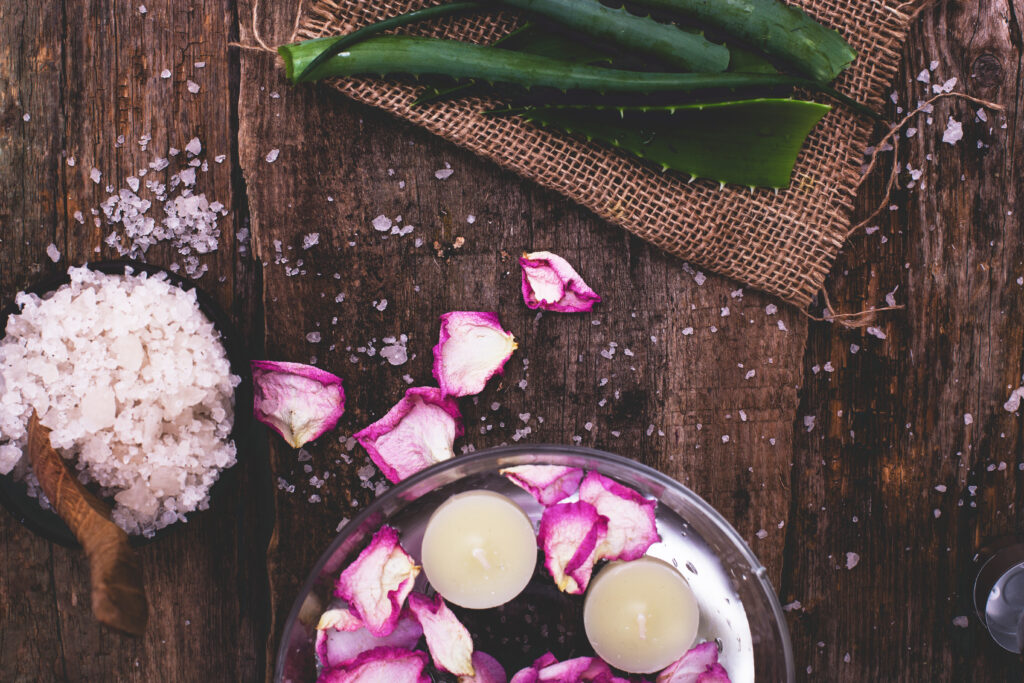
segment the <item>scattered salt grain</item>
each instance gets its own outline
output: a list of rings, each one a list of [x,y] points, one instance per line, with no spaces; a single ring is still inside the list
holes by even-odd
[[[57,263],[61,259],[61,254],[55,244],[51,243],[46,247],[46,253],[52,262]]]
[[[96,184],[99,184],[102,177],[102,173],[96,168],[94,166],[91,170],[90,175],[91,180]]]
[[[1014,413],[1020,409],[1022,399],[1024,399],[1024,385],[1012,391],[1007,401],[1003,404],[1003,408],[1008,412]]]
[[[931,77],[930,73],[927,69],[923,69],[918,75],[916,80],[923,83],[927,84],[931,82]]]
[[[148,11],[146,6],[144,5],[139,5],[138,10],[140,14],[145,15]]]
[[[275,162],[278,158],[280,153],[280,149],[274,148],[266,155],[265,160],[267,163],[271,163]]]
[[[379,301],[373,301],[373,306],[377,311],[383,312],[387,308],[388,304],[388,300],[386,298]]]
[[[697,285],[701,286],[705,283],[707,278],[703,273],[698,271],[694,274],[693,278]]]
[[[755,534],[755,536],[759,539],[763,539],[767,537],[768,536],[768,532],[764,529],[763,528],[758,530]]]
[[[694,331],[693,327],[686,327],[681,331],[682,335],[687,336],[691,336],[694,332]]]
[[[781,319],[777,321],[777,326],[779,330],[784,331],[788,331],[788,329],[783,321]]]
[[[963,138],[962,124],[951,116],[948,119],[948,123],[943,135],[942,142],[952,145],[954,144]]]
[[[185,146],[185,150],[189,156],[197,156],[201,153],[202,149],[202,144],[198,137],[192,137],[189,141]]]
[[[72,167],[74,167],[76,163],[76,160],[74,156],[69,156],[66,161],[67,166]]]
[[[197,61],[195,62],[194,63],[194,67],[197,68],[205,68],[207,62],[203,61]]]
[[[28,112],[24,113],[22,117],[23,121],[28,122],[31,120],[31,116]]]
[[[398,338],[385,338],[384,340],[388,345],[383,347],[380,351],[380,355],[392,366],[399,366],[404,364],[408,359],[407,344],[408,336],[403,334]]]
[[[812,415],[805,415],[803,418],[803,423],[806,431],[811,432],[815,427],[816,417]]]
[[[388,231],[392,228],[393,224],[392,220],[385,215],[382,214],[373,219],[371,222],[372,227],[379,232],[384,232]]]
[[[186,86],[188,91],[193,94],[196,94],[200,92],[200,86],[195,82],[191,80],[186,80]]]
[[[851,570],[856,567],[860,560],[859,554],[855,552],[846,552],[846,569]]]
[[[965,425],[971,425],[973,422],[973,416],[969,413],[965,413],[963,416],[963,420]]]
[[[956,85],[958,80],[956,77],[952,77],[941,84],[936,84],[931,87],[934,94],[946,93],[950,93]]]
[[[969,624],[969,620],[967,616],[956,616],[952,621],[953,625],[960,628],[968,628]]]
[[[315,232],[307,234],[303,237],[302,249],[307,250],[319,244],[320,238],[319,233]]]
[[[879,328],[874,326],[870,326],[865,329],[867,334],[883,340],[887,338],[887,335]]]
[[[765,312],[767,316],[775,315],[778,310],[777,306],[774,304],[767,304],[765,308]]]
[[[317,331],[313,331],[306,334],[306,340],[310,343],[320,343],[322,339],[321,333]]]

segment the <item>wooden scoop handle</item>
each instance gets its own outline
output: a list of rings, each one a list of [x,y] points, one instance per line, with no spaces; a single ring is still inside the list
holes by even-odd
[[[29,421],[28,446],[31,463],[43,491],[61,518],[69,527],[85,551],[90,568],[92,606],[95,617],[103,624],[130,635],[141,636],[145,629],[148,613],[140,560],[129,542],[127,534],[111,520],[110,507],[91,493],[76,479],[64,460],[52,447],[49,429],[41,425],[34,411]]]

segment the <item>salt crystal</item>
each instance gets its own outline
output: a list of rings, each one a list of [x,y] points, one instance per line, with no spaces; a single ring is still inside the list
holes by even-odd
[[[102,176],[102,174],[97,168],[93,167],[91,170],[90,175],[91,180],[96,184],[99,184]]]
[[[24,113],[22,117],[23,121],[28,122],[31,120],[31,116],[28,112]]]
[[[788,329],[783,321],[781,319],[777,321],[777,326],[779,330],[784,331],[788,331]]]
[[[720,317],[727,317],[730,315],[730,311],[729,307],[725,306],[727,307],[722,307],[720,310]]]
[[[76,163],[76,160],[74,156],[69,156],[66,161],[67,166],[72,167],[74,167]]]
[[[307,250],[319,244],[320,239],[320,235],[316,232],[306,234],[303,238],[302,249]]]
[[[756,370],[752,369],[750,369],[745,373],[744,378],[746,380],[752,379],[756,374]]]
[[[803,418],[803,423],[805,428],[807,432],[812,432],[815,426],[816,417],[812,415],[805,415]]]
[[[163,69],[160,74],[161,79],[167,79],[171,78],[172,72],[168,69]]]
[[[940,493],[944,493],[947,491],[947,487],[944,485],[941,484],[934,486],[934,490]]]
[[[759,539],[763,539],[767,537],[768,536],[768,532],[764,529],[763,528],[758,530],[755,534],[755,536]]]
[[[929,69],[930,71],[934,71],[939,65],[940,62],[937,60],[933,60],[930,62]]]
[[[398,366],[403,364],[408,360],[408,356],[406,342],[402,340],[395,340],[395,342],[382,348],[380,352],[381,357],[388,361],[392,366]]]
[[[196,61],[198,62],[194,62],[194,67],[197,68],[205,68],[207,62],[203,61]]]
[[[201,153],[202,149],[202,144],[198,137],[194,137],[189,140],[185,147],[185,150],[189,156],[197,156]]]
[[[80,224],[84,224],[84,217],[81,211],[80,210],[76,210],[73,215],[74,219]]]
[[[707,278],[703,273],[698,271],[694,274],[693,278],[697,285],[701,286],[705,283]]]
[[[846,569],[851,570],[856,567],[860,560],[859,554],[855,552],[846,552]]]
[[[1024,399],[1024,385],[1012,391],[1007,401],[1003,405],[1004,409],[1008,412],[1014,413],[1020,409],[1022,399]]]
[[[214,161],[219,164],[223,163],[226,158],[226,155],[222,154],[214,157]]]
[[[914,137],[917,132],[918,129],[914,127],[908,127],[906,130],[905,134],[907,138],[911,138]]]
[[[380,232],[388,231],[392,228],[393,224],[392,220],[385,215],[382,214],[373,219],[371,222],[372,227],[376,230]]]
[[[46,253],[52,262],[56,263],[60,260],[61,256],[59,251],[55,244],[51,243],[46,247]]]
[[[383,312],[387,308],[388,304],[388,300],[386,299],[382,299],[378,302],[375,301],[373,305],[377,310]]]
[[[689,336],[693,334],[694,332],[694,328],[692,327],[685,327],[681,332],[681,334],[685,336]]]
[[[943,135],[942,142],[952,145],[954,144],[963,138],[962,124],[950,116],[948,119],[948,123]]]
[[[865,329],[867,334],[883,340],[887,338],[887,335],[879,328],[874,326],[870,326]]]
[[[952,621],[953,625],[962,628],[968,628],[969,624],[969,620],[967,616],[956,616]]]
[[[963,420],[965,425],[969,425],[973,423],[973,416],[969,413],[965,413],[963,416]]]
[[[931,77],[930,73],[927,69],[923,69],[918,75],[916,80],[923,83],[927,84],[931,82]]]
[[[765,308],[765,312],[767,316],[775,315],[778,309],[775,304],[768,304]]]
[[[455,170],[448,168],[435,171],[435,177],[440,180],[444,180],[450,177],[454,172]]]
[[[193,94],[197,94],[200,90],[200,86],[192,80],[186,80],[186,86],[188,91]]]
[[[266,155],[265,160],[268,163],[273,163],[278,159],[280,152],[279,148],[274,148]]]

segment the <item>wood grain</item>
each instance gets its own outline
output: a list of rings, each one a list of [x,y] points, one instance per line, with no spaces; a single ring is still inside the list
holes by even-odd
[[[0,515],[0,658],[3,680],[258,680],[270,671],[284,619],[306,574],[341,523],[370,502],[381,479],[347,436],[383,414],[412,382],[427,385],[439,314],[453,309],[494,310],[521,341],[504,379],[463,402],[468,434],[458,445],[476,448],[519,441],[580,443],[626,454],[677,477],[722,510],[766,565],[789,611],[800,680],[881,681],[1020,680],[1020,664],[999,651],[973,618],[963,630],[952,619],[969,614],[970,559],[982,539],[1020,529],[1022,422],[1001,405],[1023,381],[1024,243],[1019,217],[1021,4],[1000,0],[942,3],[922,15],[908,43],[896,93],[904,108],[925,95],[917,74],[937,59],[934,82],[955,76],[968,93],[1006,103],[1007,114],[976,122],[973,107],[947,99],[904,145],[906,162],[924,172],[913,188],[901,189],[873,233],[853,238],[834,273],[829,289],[840,310],[859,310],[892,292],[904,310],[877,318],[886,338],[807,321],[802,314],[722,278],[701,274],[565,201],[425,134],[317,87],[287,87],[271,54],[228,51],[229,39],[253,44],[251,1],[148,8],[94,0],[33,7],[16,1],[0,5],[0,277],[0,303],[43,273],[92,257],[108,231],[72,219],[106,196],[88,177],[93,165],[117,181],[164,149],[198,135],[210,153],[228,155],[203,178],[204,190],[232,208],[203,285],[231,312],[257,357],[315,363],[343,377],[349,405],[337,432],[297,453],[259,427],[215,508],[142,553],[154,616],[147,639],[137,645],[100,629],[88,617],[86,565],[80,556],[35,539],[8,516]],[[538,314],[521,306],[515,256],[542,247],[566,255],[605,299],[592,317]],[[297,7],[292,1],[261,4],[258,26],[268,43],[289,39]],[[409,361],[393,367],[378,354],[385,337],[407,335]],[[410,235],[385,237],[369,224],[379,214],[415,226]],[[954,147],[940,142],[950,114],[964,123],[964,140]],[[867,184],[859,200],[864,214],[880,200],[881,180]],[[251,227],[252,247],[239,252],[235,231]],[[169,249],[156,249],[150,260],[167,266],[177,258]],[[43,256],[51,241],[65,254],[57,266]],[[154,138],[145,154],[134,141],[145,132]],[[308,234],[319,233],[319,245],[303,249]]]

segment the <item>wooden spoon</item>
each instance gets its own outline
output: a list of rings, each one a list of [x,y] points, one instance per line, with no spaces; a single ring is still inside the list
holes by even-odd
[[[127,534],[111,520],[110,507],[86,489],[75,477],[64,460],[52,447],[49,428],[42,426],[34,410],[28,428],[28,450],[33,469],[43,491],[60,517],[69,527],[85,551],[89,562],[93,614],[101,623],[129,635],[140,636],[144,633],[148,612],[140,560],[129,542]]]

